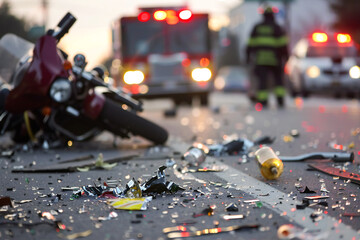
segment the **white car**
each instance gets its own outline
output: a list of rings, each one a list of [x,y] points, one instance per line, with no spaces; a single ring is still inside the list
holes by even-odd
[[[360,94],[360,71],[358,59],[358,52],[349,34],[327,34],[323,32],[316,32],[311,35],[311,37],[302,39],[296,44],[288,61],[285,67],[285,72],[288,78],[288,87],[293,97],[299,94],[305,97],[312,93],[331,93],[338,97],[341,94],[345,94],[350,97],[354,97],[356,94]]]

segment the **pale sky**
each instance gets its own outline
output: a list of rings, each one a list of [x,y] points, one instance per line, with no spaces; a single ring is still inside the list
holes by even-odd
[[[101,1],[97,0],[48,0],[49,4],[48,11],[48,28],[54,27],[63,16],[69,11],[78,19],[68,34],[63,39],[61,43],[66,52],[72,57],[77,53],[83,53],[87,58],[90,67],[99,63],[111,54],[111,23],[120,17],[126,15],[135,15],[139,6],[153,7],[154,6],[175,6],[186,5],[194,12],[209,12],[214,19],[221,19],[220,21],[225,22],[224,17],[230,8],[242,2],[242,0],[105,0]],[[43,11],[41,5],[42,0],[8,0],[12,7],[11,9],[14,14],[26,18],[29,22],[42,23],[43,17]],[[0,0],[1,3],[5,0]]]

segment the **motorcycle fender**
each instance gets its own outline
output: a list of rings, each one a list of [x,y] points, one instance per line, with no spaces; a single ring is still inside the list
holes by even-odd
[[[101,112],[103,108],[105,102],[105,98],[103,95],[99,94],[92,93],[92,94],[87,95],[87,97],[85,98],[83,106],[84,114],[88,117],[94,120],[97,119]]]

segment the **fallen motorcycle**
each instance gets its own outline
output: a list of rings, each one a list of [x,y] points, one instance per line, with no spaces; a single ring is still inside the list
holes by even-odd
[[[107,84],[93,72],[85,70],[86,60],[84,56],[79,54],[74,57],[73,64],[67,60],[67,54],[58,48],[57,44],[75,22],[76,18],[68,12],[59,23],[55,29],[50,30],[36,42],[35,46],[12,34],[6,35],[0,40],[0,53],[2,57],[0,61],[0,75],[3,80],[7,81],[8,85],[3,84],[3,88],[0,92],[0,106],[3,110],[0,116],[0,128],[1,134],[14,129],[18,132],[26,131],[30,139],[34,139],[37,132],[41,131],[43,138],[48,141],[58,138],[66,140],[81,141],[87,140],[97,135],[105,129],[121,137],[126,138],[134,135],[138,135],[157,144],[164,144],[168,137],[167,131],[156,124],[142,117],[138,113],[143,111],[142,104],[121,89],[116,89]]]

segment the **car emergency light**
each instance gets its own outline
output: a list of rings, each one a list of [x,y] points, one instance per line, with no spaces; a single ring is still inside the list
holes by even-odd
[[[340,33],[338,34],[337,34],[336,38],[339,43],[350,43],[351,41],[352,40],[350,35],[348,34]]]
[[[326,33],[320,32],[316,32],[312,34],[312,40],[315,42],[320,43],[324,43],[328,41],[328,37]]]
[[[142,22],[144,22],[149,21],[151,17],[150,13],[146,12],[141,12],[138,16],[138,20]]]
[[[166,19],[167,18],[167,14],[166,11],[160,10],[156,11],[155,11],[153,15],[155,20],[160,21],[162,21]]]

